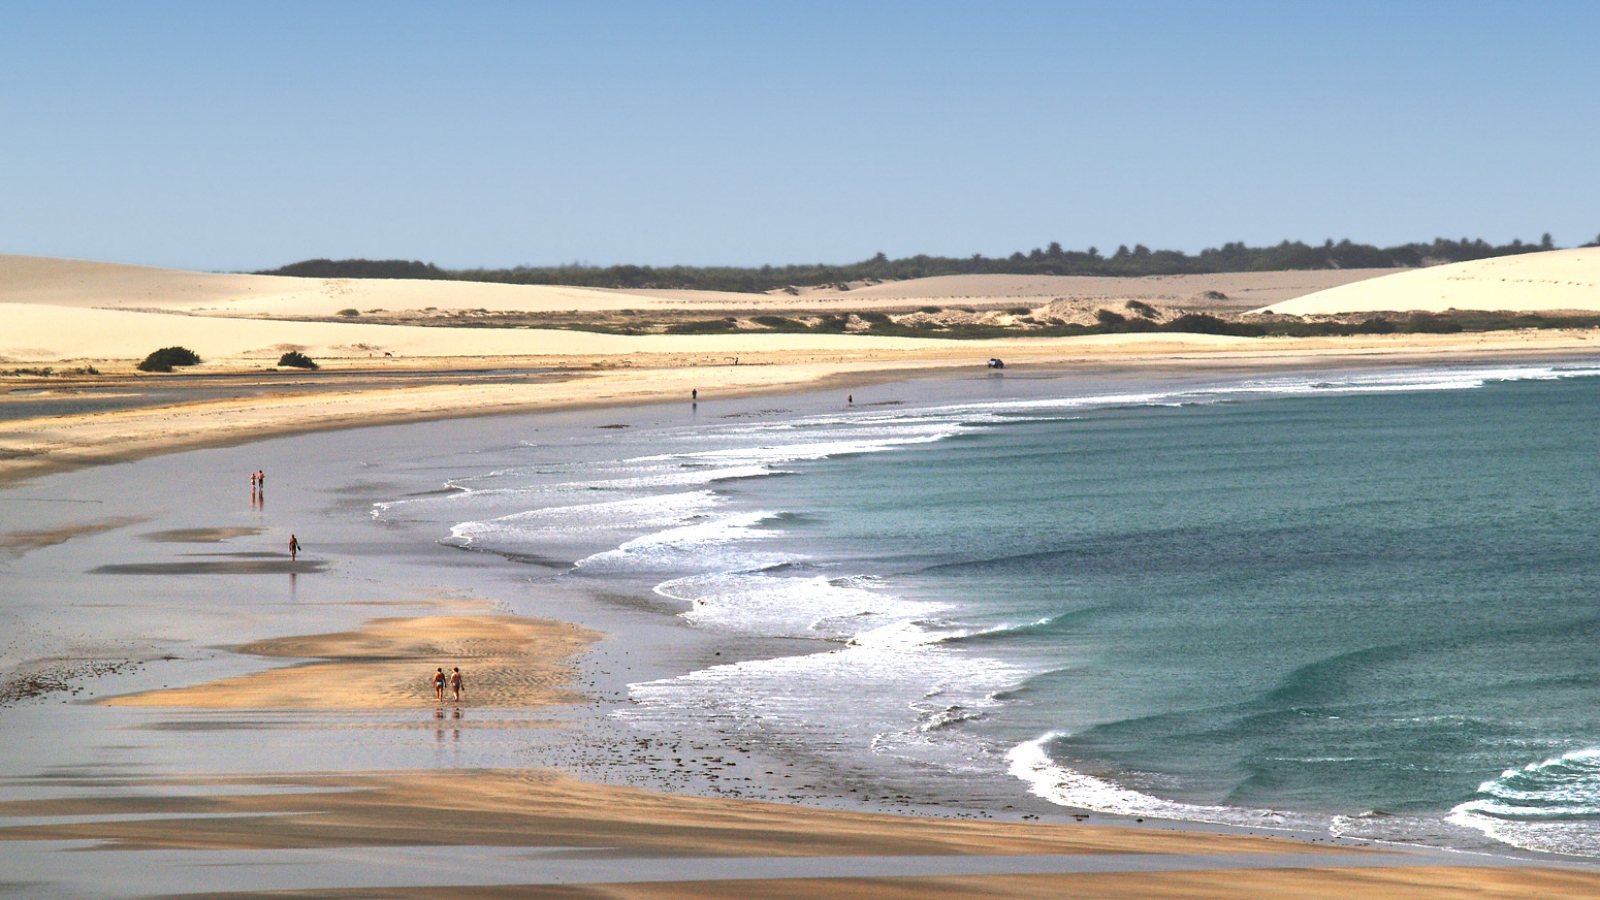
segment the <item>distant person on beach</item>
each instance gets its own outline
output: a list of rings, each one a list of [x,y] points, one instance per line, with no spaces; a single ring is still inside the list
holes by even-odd
[[[453,699],[458,702],[460,699],[462,688],[462,676],[458,667],[453,667],[453,671],[450,677],[450,683],[453,693]]]
[[[853,405],[853,394],[849,394],[847,397],[847,405]]]
[[[697,401],[698,396],[698,392],[697,387],[696,389],[692,389],[691,393],[691,397],[692,401]]]
[[[440,667],[433,678],[433,681],[436,692],[436,699],[442,702],[444,698],[444,691],[447,678]]]
[[[300,545],[296,536],[292,534],[289,543],[289,548],[291,555],[291,560],[293,561],[297,559],[297,555]]]

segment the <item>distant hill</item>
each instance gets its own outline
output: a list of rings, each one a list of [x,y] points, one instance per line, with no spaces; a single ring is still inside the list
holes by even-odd
[[[891,260],[881,253],[861,262],[837,265],[823,264],[750,267],[634,266],[595,267],[579,265],[493,269],[449,270],[415,260],[313,259],[254,274],[331,278],[390,279],[423,279],[627,289],[680,289],[758,293],[798,286],[911,279],[930,276],[967,274],[1137,276],[1327,269],[1419,267],[1556,249],[1549,233],[1537,243],[1513,242],[1497,246],[1480,239],[1443,239],[1384,248],[1344,240],[1313,246],[1295,240],[1257,248],[1236,241],[1192,255],[1179,251],[1123,246],[1107,257],[1093,246],[1084,251],[1066,251],[1057,243],[1004,257],[942,257],[922,255]]]

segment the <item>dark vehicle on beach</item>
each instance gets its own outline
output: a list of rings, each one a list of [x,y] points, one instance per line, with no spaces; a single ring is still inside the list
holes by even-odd
[[[990,358],[987,363],[987,367],[991,369],[1002,369],[1006,367],[1002,359],[996,358]]]

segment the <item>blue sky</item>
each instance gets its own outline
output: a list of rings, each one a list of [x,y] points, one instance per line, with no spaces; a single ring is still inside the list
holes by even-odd
[[[1600,3],[948,4],[807,4],[0,4],[0,250],[217,270],[260,269],[314,256],[422,259],[453,267],[559,263],[744,264],[858,260],[876,252],[999,255],[1056,241],[1072,248],[1139,243],[1192,251],[1228,241],[1343,238],[1387,244],[1438,236],[1535,239],[1549,230],[1564,247],[1595,239],[1600,223]]]

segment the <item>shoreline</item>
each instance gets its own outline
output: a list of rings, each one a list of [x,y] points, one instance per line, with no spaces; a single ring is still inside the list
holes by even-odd
[[[1177,833],[1215,836],[1230,839],[1242,837],[1239,828],[1224,826],[1208,826],[1176,820],[1168,820],[1143,828],[1131,829],[1140,833]],[[1298,358],[1289,361],[1252,359],[1242,363],[1235,358],[1217,362],[1216,369],[1246,368],[1253,371],[1259,371],[1307,368],[1328,368],[1330,360],[1323,356],[1309,360]],[[874,370],[862,372],[833,372],[824,377],[845,380],[825,383],[843,385],[860,383],[850,379],[860,379],[869,383],[875,379],[882,381],[881,373],[886,372],[913,376],[936,377],[940,371],[926,368],[917,368],[908,370]],[[1177,884],[1163,887],[1160,878],[1155,876],[1118,876],[1127,878],[1132,885],[1128,888],[1136,896],[1166,896],[1160,891],[1167,890],[1182,890],[1184,881],[1180,878]],[[1496,857],[1500,865],[1519,867],[1544,863],[1553,866],[1562,866],[1573,862],[1567,857],[1542,858],[1534,854],[1519,854],[1507,847],[1508,853]],[[1325,885],[1307,885],[1305,897],[1350,896],[1351,882],[1344,876],[1337,876]],[[746,396],[773,395],[795,395],[806,389],[817,390],[816,385],[798,385],[785,383],[767,385],[752,389]],[[1035,368],[1018,367],[1016,374],[1025,375],[1031,371],[1081,371],[1102,374],[1109,370],[1121,370],[1117,364],[1108,367],[1072,366],[1050,366],[1042,365]],[[1281,885],[1281,879],[1295,880],[1283,872],[1270,876],[1238,876],[1246,880],[1239,889],[1245,889],[1244,885],[1255,884],[1255,890],[1265,889],[1266,885]],[[1456,875],[1436,875],[1439,880],[1432,888],[1424,887],[1423,882],[1403,879],[1400,883],[1424,890],[1438,890],[1440,896],[1447,896],[1449,891],[1455,889],[1444,887]],[[795,816],[804,817],[828,814],[829,809],[811,805],[796,805],[791,807]],[[310,430],[323,431],[346,428],[354,428],[395,423],[369,421],[346,425],[324,425]],[[757,801],[732,800],[700,794],[692,794],[707,800],[742,807],[747,803],[757,803]],[[1585,881],[1572,888],[1570,896],[1582,896],[1600,882],[1592,883]],[[1039,888],[1042,897],[1052,890],[1059,890],[1065,883],[1053,876],[1044,887]],[[268,435],[250,434],[241,438],[235,435],[235,440],[243,442],[281,436],[276,434]],[[903,880],[900,887],[889,885],[882,886],[882,896],[902,896],[893,891],[905,889]],[[1434,364],[1440,362],[1436,356],[1410,358],[1406,361],[1420,364]],[[1181,371],[1194,371],[1185,361],[1168,360],[1172,367]],[[1072,815],[1072,810],[1064,807],[1055,807],[1056,813],[1062,822]],[[1373,365],[1372,361],[1364,359],[1339,368],[1361,368]],[[1408,873],[1405,878],[1412,878],[1421,874],[1416,868],[1395,869],[1396,873]],[[619,399],[607,405],[637,407],[641,403]],[[324,893],[314,895],[327,897],[364,896],[356,893]],[[1546,885],[1544,889],[1551,891],[1551,896],[1560,896],[1560,885]],[[385,895],[408,896],[427,896],[421,893],[412,894],[401,891],[391,891]],[[1492,360],[1510,362],[1514,358],[1503,354],[1492,355]],[[1032,829],[1034,825],[1018,822],[1006,824],[1021,829]],[[1517,358],[1548,358],[1551,353],[1538,353]],[[1449,362],[1466,362],[1465,356],[1453,355]],[[1512,888],[1520,883],[1514,873],[1510,876]],[[896,817],[903,820],[920,821],[916,816],[903,816]],[[1326,844],[1319,842],[1304,847],[1320,849]],[[831,889],[833,882],[821,882],[821,889]],[[818,890],[818,883],[811,882],[805,890]],[[1096,817],[1103,820],[1116,818],[1095,812]],[[1385,889],[1394,889],[1399,885],[1385,882]],[[606,408],[605,406],[583,407],[591,411]],[[985,876],[986,883],[1002,876]],[[1265,881],[1251,882],[1250,878],[1266,878]],[[1554,355],[1567,356],[1572,354],[1557,351]],[[360,777],[361,773],[345,773],[353,777]],[[498,415],[503,413],[493,412],[477,415]],[[1094,825],[1085,828],[1115,827]],[[1418,892],[1415,896],[1435,896]],[[1287,845],[1292,841],[1278,837]],[[762,880],[761,885],[768,885],[770,880]],[[94,460],[81,465],[95,465]],[[209,444],[206,446],[224,446],[224,444]],[[70,839],[63,833],[59,839]],[[682,795],[650,795],[674,797]],[[443,615],[449,615],[448,611],[439,611]],[[1504,896],[1518,896],[1513,892]],[[1016,896],[1030,896],[1024,892]],[[282,671],[279,669],[270,669],[266,671]],[[158,534],[166,534],[170,532],[154,532]],[[102,813],[109,807],[101,807]],[[881,814],[889,816],[885,809]],[[4,484],[8,489],[14,485]],[[1069,828],[1078,827],[1068,823]],[[970,890],[978,890],[973,885]],[[1064,878],[1077,876],[1059,876]],[[531,893],[527,896],[538,896]]]
[[[1360,338],[1231,338],[1196,335],[927,342],[914,350],[841,352],[758,351],[716,356],[650,353],[575,358],[517,357],[438,358],[422,368],[402,361],[330,368],[327,375],[372,374],[402,382],[445,370],[457,384],[382,385],[363,389],[326,381],[300,392],[183,401],[109,411],[0,420],[0,487],[48,474],[165,454],[326,431],[452,419],[599,409],[683,401],[693,388],[709,400],[857,389],[876,383],[980,367],[988,357],[1008,358],[1013,374],[1042,371],[1100,374],[1127,371],[1256,371],[1403,365],[1454,364],[1578,357],[1600,353],[1600,340],[1593,331],[1533,332],[1383,336]],[[93,382],[115,391],[160,387],[159,377],[114,375]],[[541,380],[521,383],[476,383],[469,365],[483,372],[523,371]],[[258,369],[207,373],[221,376],[268,377]]]

